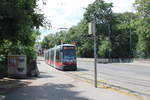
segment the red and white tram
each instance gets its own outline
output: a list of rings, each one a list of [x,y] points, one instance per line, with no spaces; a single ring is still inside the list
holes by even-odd
[[[46,62],[50,65],[57,69],[64,70],[77,70],[76,54],[76,46],[71,44],[63,44],[61,45],[56,46],[53,48],[51,48],[45,51],[44,52],[44,57]]]

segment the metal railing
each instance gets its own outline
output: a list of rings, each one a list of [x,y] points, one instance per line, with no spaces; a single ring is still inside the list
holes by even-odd
[[[97,63],[128,63],[137,62],[150,63],[150,59],[138,58],[112,58],[110,59],[106,58],[98,58],[97,61]],[[78,58],[76,59],[80,61],[84,61],[93,62],[94,60],[94,58]]]

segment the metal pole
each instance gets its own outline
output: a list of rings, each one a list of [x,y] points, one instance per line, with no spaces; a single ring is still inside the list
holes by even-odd
[[[132,55],[132,39],[131,34],[132,36],[131,31],[131,23],[132,19],[131,17],[130,24],[130,51],[129,56],[130,54],[130,61],[133,56]]]
[[[110,24],[108,22],[108,26],[109,36],[109,56],[108,54],[109,58],[109,64],[111,62],[110,57],[111,59],[111,37],[110,39],[111,33]]]
[[[89,24],[89,34],[92,34],[94,41],[94,85],[96,89],[97,87],[97,52],[96,51],[97,49],[96,46],[97,48],[96,43],[96,33],[95,20],[90,23]]]
[[[97,55],[96,48],[97,50],[96,45],[96,35],[94,33],[94,76],[95,84],[95,88],[97,88]]]
[[[95,83],[94,81],[95,85],[95,88],[97,88],[97,51],[96,53],[97,49],[97,47],[96,43],[97,45],[96,41],[97,43],[96,38],[96,30],[95,21],[94,19],[93,25],[93,29],[94,43],[94,79]]]
[[[130,60],[132,56],[131,47],[131,26],[130,29],[130,51],[129,56],[130,54]]]

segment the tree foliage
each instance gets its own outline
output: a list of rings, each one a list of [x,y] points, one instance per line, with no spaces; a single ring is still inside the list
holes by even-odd
[[[93,57],[93,37],[88,35],[88,23],[91,21],[95,21],[96,23],[97,49],[98,55],[99,57],[108,58],[108,57],[115,58],[124,58],[139,57],[146,58],[150,57],[150,44],[149,46],[150,38],[150,15],[149,11],[150,7],[150,3],[149,0],[136,0],[134,4],[134,6],[136,9],[136,13],[130,12],[118,13],[114,13],[112,10],[113,4],[104,2],[104,0],[96,0],[86,8],[83,19],[76,26],[72,26],[69,30],[64,32],[65,33],[59,32],[56,35],[46,36],[42,43],[47,43],[46,41],[52,45],[48,47],[50,47],[54,46],[56,44],[60,44],[62,40],[66,43],[71,43],[75,42],[77,46],[77,53],[79,57]]]
[[[139,57],[149,58],[150,56],[150,47],[149,42],[150,44],[150,9],[149,11],[150,7],[150,1],[148,0],[136,0],[135,2],[135,6],[137,10],[137,13],[139,17],[135,22],[135,24],[136,30],[135,30],[138,36],[138,42],[136,48],[136,55],[134,56]]]
[[[150,9],[149,11],[150,7],[150,1],[148,0],[135,0],[135,1],[134,5],[136,9],[138,14],[142,17],[150,17]]]
[[[44,26],[45,18],[43,14],[41,14],[37,13],[38,8],[37,1],[39,0],[1,0],[0,7],[0,60],[3,61],[7,62],[7,58],[8,54],[23,54],[27,55],[28,63],[30,62],[28,61],[36,57],[35,53],[36,54],[34,47],[37,37],[40,33],[38,30],[40,26]]]

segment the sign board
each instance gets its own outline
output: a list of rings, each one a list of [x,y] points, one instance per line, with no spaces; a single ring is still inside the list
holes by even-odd
[[[95,32],[95,23],[94,22],[90,22],[88,25],[88,32],[89,34],[93,34],[94,36]]]
[[[9,55],[8,58],[8,75],[11,76],[26,76],[27,70],[26,60],[26,56],[24,55]]]
[[[64,46],[63,49],[74,49],[74,47],[72,46]]]

